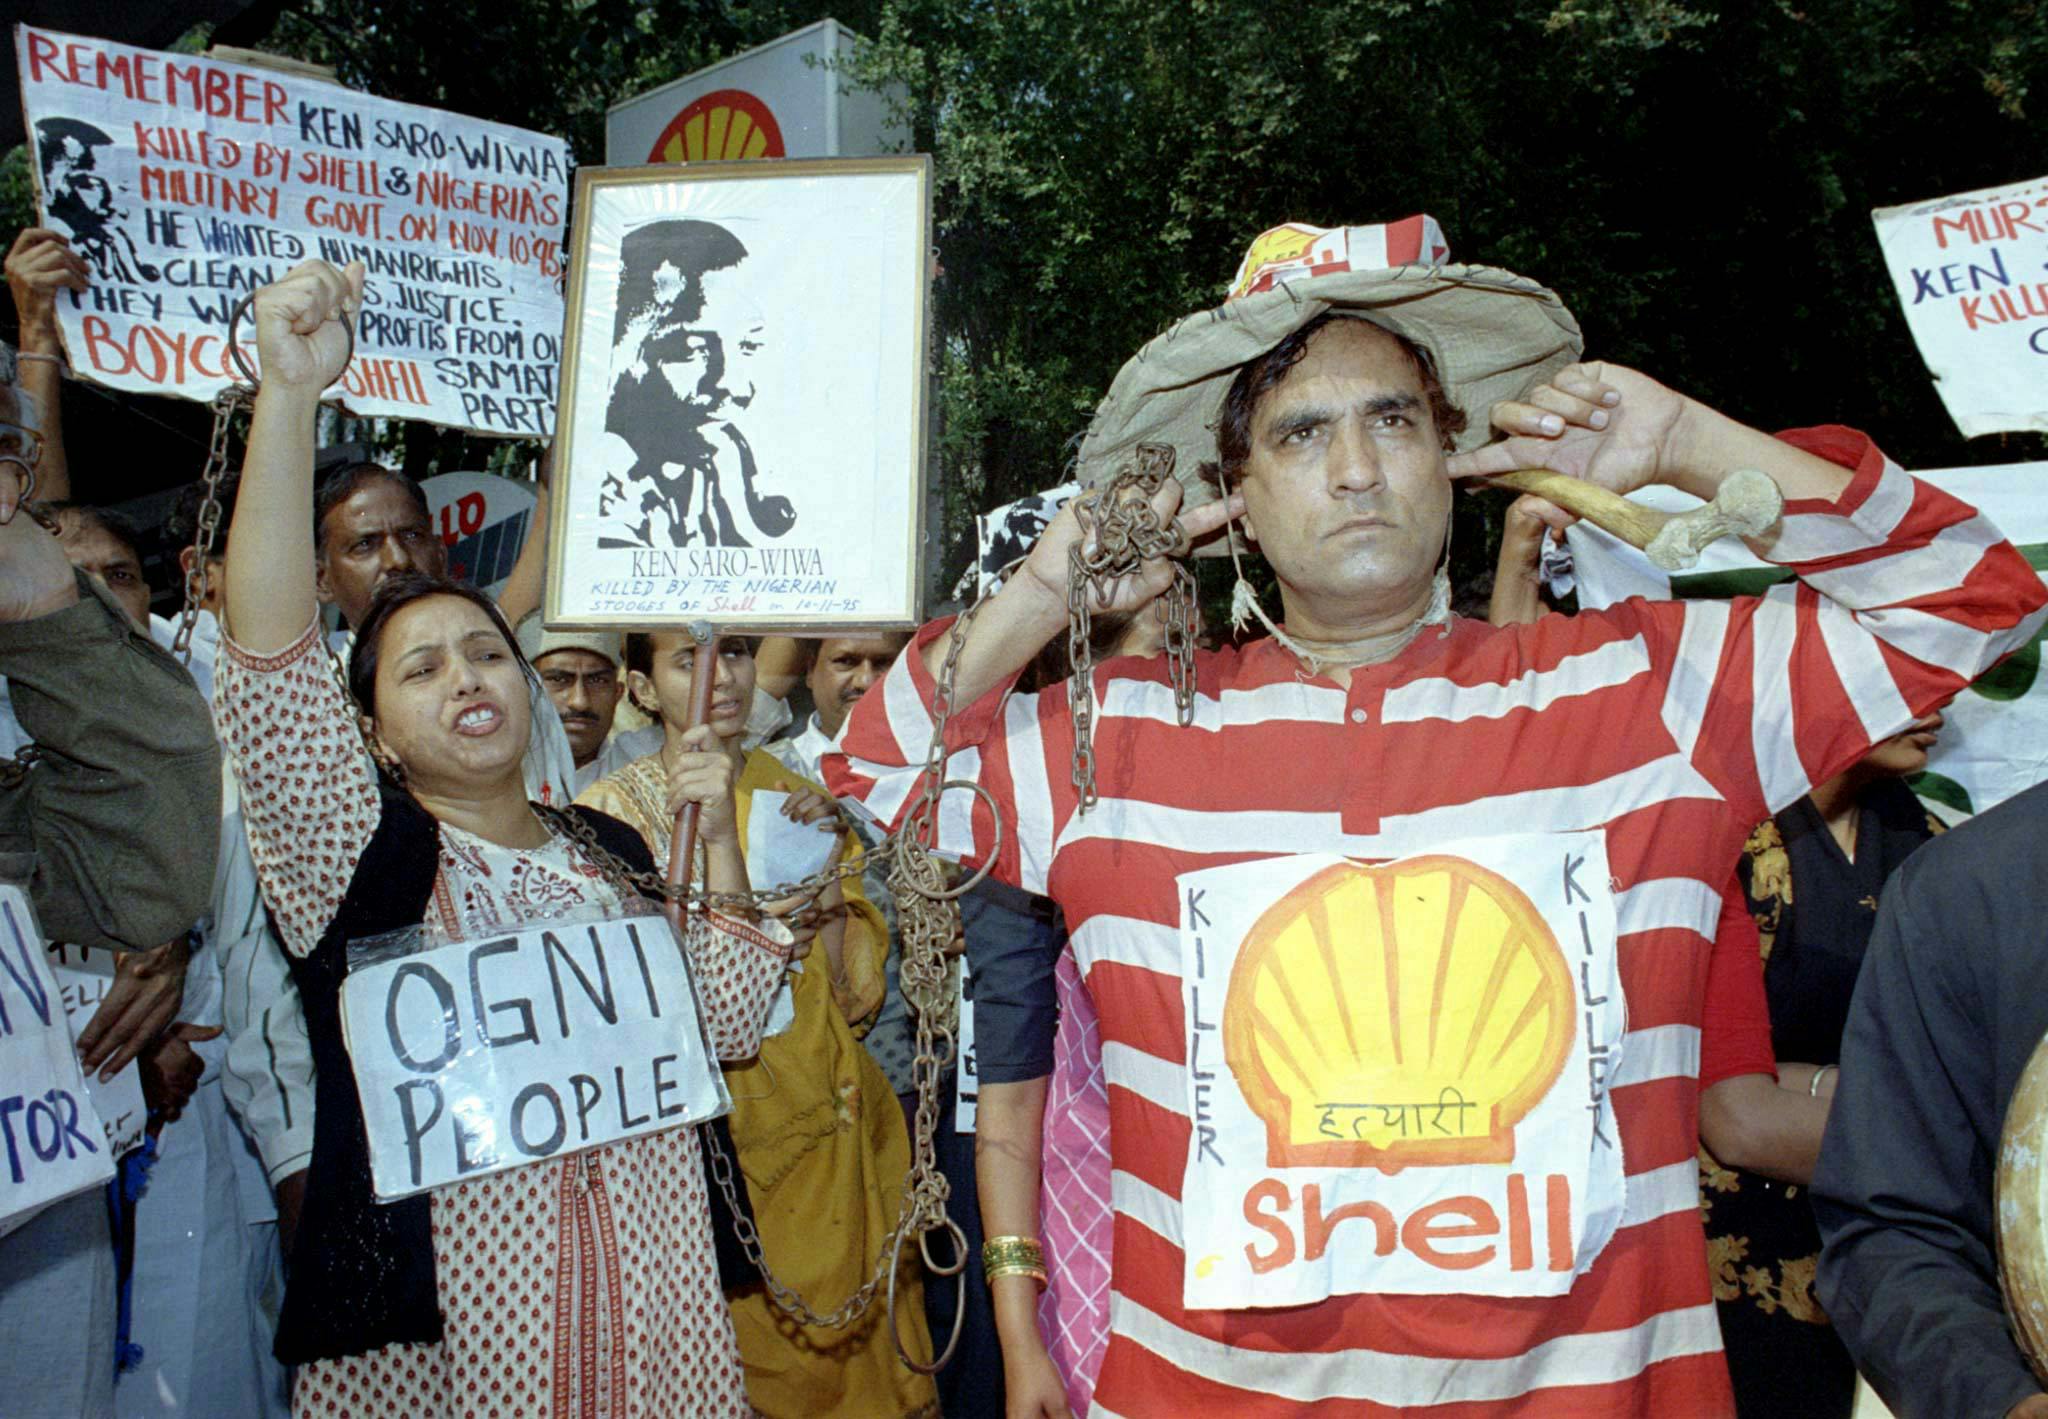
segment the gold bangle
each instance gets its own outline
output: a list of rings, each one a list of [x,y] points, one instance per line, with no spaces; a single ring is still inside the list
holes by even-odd
[[[1019,1262],[1007,1262],[992,1268],[985,1268],[985,1281],[991,1285],[999,1278],[1009,1276],[1027,1276],[1034,1280],[1041,1291],[1048,1285],[1047,1273],[1042,1269]]]
[[[1000,1274],[1013,1274],[1019,1271],[1035,1273],[1043,1283],[1046,1274],[1042,1246],[1036,1238],[1013,1235],[988,1238],[981,1249],[985,1275],[991,1279]]]

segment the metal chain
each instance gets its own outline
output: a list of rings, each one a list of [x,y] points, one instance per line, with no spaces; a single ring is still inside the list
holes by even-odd
[[[191,643],[199,610],[204,599],[209,560],[212,555],[223,514],[218,488],[226,475],[228,442],[234,413],[251,405],[255,390],[247,385],[230,385],[212,400],[214,419],[203,478],[204,494],[197,520],[190,567],[185,571],[184,604],[171,650],[189,667],[191,660]]]
[[[929,1181],[920,1177],[917,1157],[904,1187],[905,1203],[868,1279],[834,1310],[820,1315],[799,1294],[776,1277],[765,1257],[759,1235],[740,1203],[733,1162],[713,1134],[704,1134],[712,1178],[724,1196],[732,1215],[736,1238],[778,1307],[807,1326],[840,1329],[864,1316],[895,1268],[896,1257],[913,1226],[928,1211],[917,1202],[930,1191]],[[687,894],[688,905],[702,909],[752,911],[767,902],[795,897],[811,899],[835,881],[864,871],[869,860],[896,861],[900,838],[877,847],[866,861],[837,863],[795,884],[740,893],[717,893],[693,887]],[[535,805],[545,820],[576,844],[621,892],[635,892],[654,900],[670,900],[669,883],[658,873],[638,871],[602,847],[587,822],[576,815],[551,806]],[[944,1180],[931,1156],[930,1133],[925,1129],[922,1155],[938,1185],[939,1224],[943,1224]],[[924,1096],[936,1089],[936,1073],[928,1080],[920,1074],[920,1113],[930,1101],[934,1126],[937,1105]],[[906,935],[904,975],[910,977],[913,948]],[[778,919],[803,922],[803,913],[789,913]]]
[[[895,1317],[898,1269],[907,1238],[916,1234],[922,1262],[936,1276],[963,1276],[968,1259],[966,1238],[946,1212],[951,1187],[938,1166],[934,1144],[943,1075],[956,1053],[955,1024],[946,956],[961,928],[958,899],[981,882],[1002,854],[1003,825],[992,796],[978,783],[948,780],[946,732],[953,714],[958,667],[973,620],[1000,586],[999,582],[956,618],[933,692],[932,728],[918,796],[898,830],[859,863],[838,863],[794,885],[734,894],[691,888],[686,904],[701,909],[752,910],[771,900],[813,896],[834,881],[886,861],[898,908],[903,952],[898,981],[917,1025],[913,1077],[917,1101],[911,1138],[912,1156],[896,1223],[884,1239],[868,1279],[834,1310],[821,1314],[776,1277],[767,1263],[757,1230],[741,1207],[734,1164],[713,1134],[705,1134],[710,1172],[733,1214],[735,1235],[777,1307],[806,1326],[837,1330],[864,1316],[886,1284],[892,1335],[905,1365],[928,1374],[945,1366],[957,1347],[966,1305],[957,1303],[952,1337],[930,1365],[911,1359]],[[1136,466],[1122,469],[1105,488],[1076,500],[1084,534],[1070,553],[1069,646],[1075,669],[1070,684],[1076,731],[1075,773],[1084,808],[1095,801],[1091,735],[1091,597],[1106,600],[1120,578],[1137,573],[1145,561],[1182,552],[1180,535],[1153,512],[1149,500],[1173,471],[1174,451],[1163,445],[1141,445]],[[965,881],[955,883],[938,852],[941,802],[948,789],[967,789],[990,807],[995,841],[982,867]],[[1167,599],[1167,645],[1179,722],[1192,720],[1195,681],[1193,663],[1195,589],[1191,572],[1176,560]],[[662,902],[672,898],[665,878],[635,870],[604,849],[584,821],[560,809],[543,806],[538,810],[620,888]],[[953,1258],[943,1265],[931,1255],[930,1234],[941,1229],[950,1234]]]
[[[1192,722],[1195,692],[1193,612],[1198,595],[1192,573],[1177,555],[1185,549],[1175,523],[1162,524],[1150,500],[1173,472],[1176,452],[1168,445],[1139,444],[1134,463],[1119,470],[1104,487],[1082,493],[1072,501],[1082,533],[1069,548],[1068,600],[1070,677],[1068,681],[1069,709],[1074,731],[1071,776],[1078,799],[1077,812],[1084,813],[1098,801],[1092,740],[1094,711],[1092,631],[1093,602],[1108,602],[1122,579],[1139,574],[1145,562],[1160,557],[1172,559],[1172,578],[1166,590],[1167,651],[1178,721],[1184,727]]]
[[[767,904],[793,898],[813,899],[834,883],[863,873],[869,863],[890,861],[897,850],[893,841],[884,843],[858,860],[836,862],[798,882],[752,889],[744,893],[712,892],[693,885],[683,897],[674,896],[665,878],[660,873],[639,871],[604,849],[585,820],[557,806],[532,804],[544,820],[578,845],[614,886],[658,902],[676,900],[700,909],[713,909],[742,916],[760,913]],[[776,914],[777,919],[807,926],[816,916],[809,908]]]

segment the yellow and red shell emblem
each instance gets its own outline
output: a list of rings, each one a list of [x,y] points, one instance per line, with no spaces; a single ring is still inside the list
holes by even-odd
[[[1305,256],[1316,243],[1330,234],[1323,229],[1296,224],[1284,224],[1267,230],[1254,239],[1242,261],[1229,293],[1231,299],[1249,294],[1265,272],[1276,265],[1292,265]]]
[[[1336,864],[1306,880],[1264,913],[1248,935],[1231,974],[1224,1009],[1225,1058],[1252,1111],[1266,1124],[1268,1166],[1376,1167],[1389,1174],[1408,1166],[1513,1161],[1515,1127],[1556,1083],[1575,1037],[1576,1002],[1568,965],[1550,928],[1523,892],[1500,874],[1461,858],[1433,854],[1382,867]]]
[[[784,141],[773,113],[761,100],[746,91],[727,89],[704,94],[683,108],[655,140],[649,155],[649,162],[697,162],[785,157]]]

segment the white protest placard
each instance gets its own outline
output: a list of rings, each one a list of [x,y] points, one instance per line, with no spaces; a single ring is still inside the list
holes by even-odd
[[[1916,343],[1948,411],[1966,438],[2002,431],[2048,430],[2048,177],[2032,181],[1876,210],[1872,214],[1885,259]]]
[[[104,1129],[86,1093],[60,991],[26,895],[16,886],[0,884],[0,1155],[0,1234],[6,1233],[49,1204],[109,1180],[115,1173]]]
[[[705,1044],[693,991],[673,929],[659,916],[559,922],[383,959],[353,968],[342,989],[343,1022],[369,1141],[375,1194],[385,1200],[633,1137],[703,1122],[730,1107],[721,1075]]]
[[[112,950],[54,942],[48,952],[74,1044],[91,1021],[113,985],[116,974],[116,960]],[[148,1120],[139,1064],[131,1060],[109,1081],[101,1082],[96,1072],[82,1076],[85,1090],[105,1128],[110,1156],[117,1159],[142,1143]]]
[[[1620,1143],[1608,1094],[1626,1021],[1617,968],[1615,914],[1602,835],[1577,832],[1470,840],[1376,866],[1327,855],[1292,855],[1181,876],[1184,1003],[1190,1031],[1186,1099],[1195,1129],[1182,1186],[1186,1306],[1201,1309],[1295,1306],[1346,1293],[1558,1296],[1591,1266],[1618,1226],[1625,1197]]]
[[[1944,709],[1945,725],[1930,752],[1926,771],[1907,780],[1921,797],[1950,822],[1983,811],[2048,778],[2048,680],[2040,674],[2046,627],[2028,644],[1982,676]],[[1566,532],[1581,608],[1599,609],[1636,595],[1654,599],[1756,595],[1791,574],[1754,556],[1738,538],[1724,538],[1707,547],[1693,570],[1668,575],[1651,565],[1641,553],[1582,521]],[[1915,476],[1973,506],[2012,541],[2037,572],[2048,569],[2048,462],[1919,471]],[[1630,494],[1631,498],[1670,513],[1698,505],[1698,500],[1673,488],[1657,485]]]
[[[60,293],[57,308],[75,372],[112,388],[206,400],[240,378],[226,350],[230,312],[243,297],[307,259],[366,263],[367,283],[352,363],[332,394],[358,415],[417,419],[489,433],[542,437],[552,433],[562,316],[562,248],[571,155],[564,139],[365,95],[314,79],[16,25],[15,47],[42,220],[68,237],[91,268],[89,291]],[[254,365],[254,330],[246,319],[236,336]]]
[[[532,487],[492,474],[459,470],[431,477],[419,484],[429,504],[430,519],[445,548],[448,576],[475,585],[495,599],[508,579],[530,532],[537,496]]]

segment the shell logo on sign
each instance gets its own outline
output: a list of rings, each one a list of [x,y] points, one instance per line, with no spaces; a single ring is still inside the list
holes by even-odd
[[[785,147],[779,124],[765,102],[743,90],[727,89],[705,94],[683,108],[656,139],[648,156],[649,162],[699,162],[784,157]]]
[[[1244,941],[1229,981],[1222,1022],[1224,1057],[1248,1104],[1266,1126],[1268,1166],[1374,1167],[1389,1175],[1409,1166],[1512,1162],[1515,1127],[1558,1081],[1577,1028],[1573,982],[1557,939],[1525,894],[1505,877],[1462,858],[1435,855],[1378,868],[1346,864],[1329,867],[1296,887],[1261,916]]]

